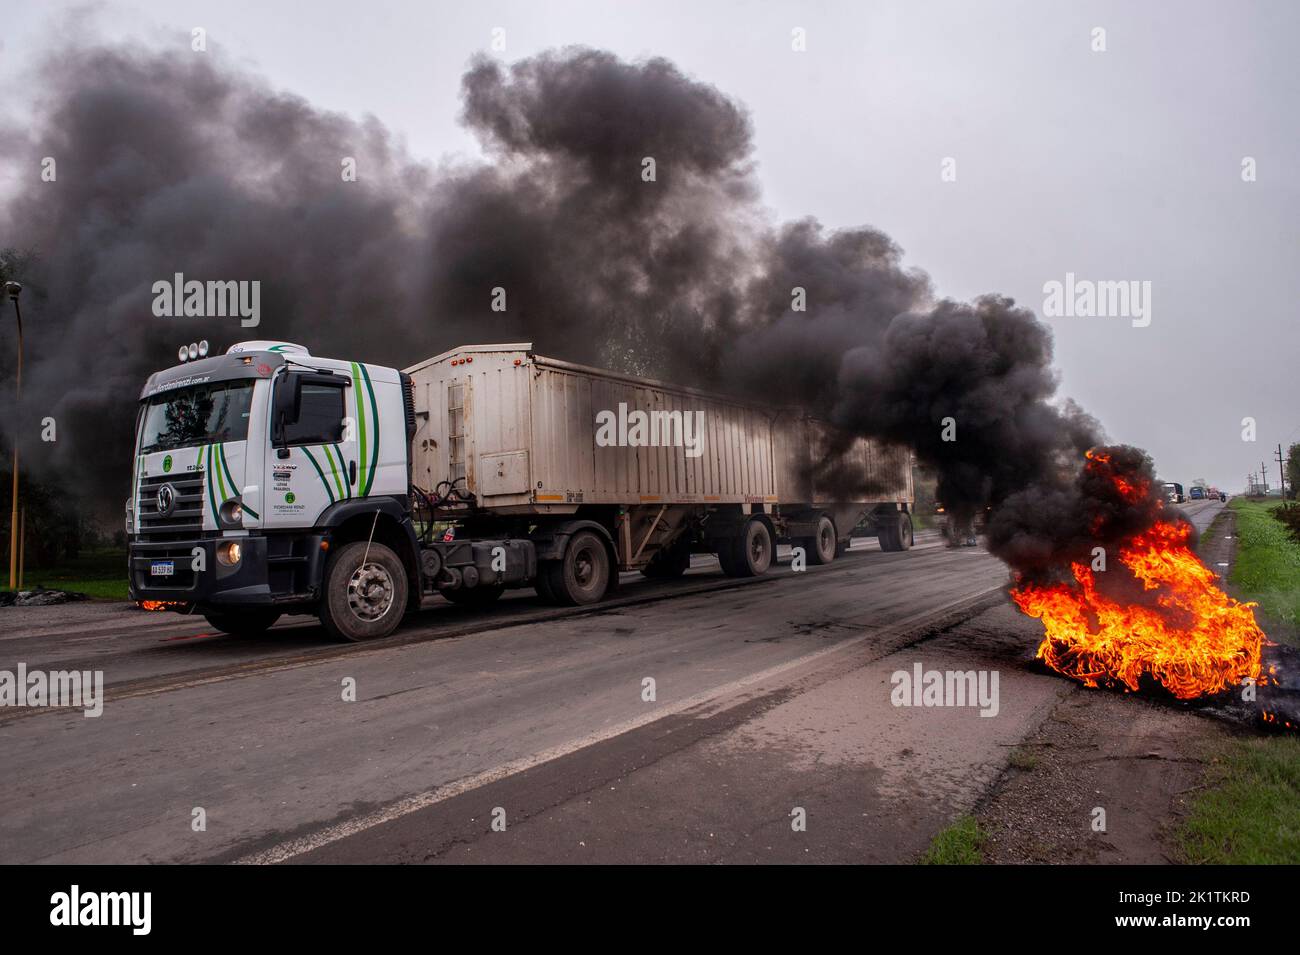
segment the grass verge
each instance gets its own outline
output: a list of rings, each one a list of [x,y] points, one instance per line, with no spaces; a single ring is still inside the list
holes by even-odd
[[[935,835],[930,846],[920,860],[922,865],[977,865],[983,862],[982,848],[986,837],[973,816],[963,816],[948,827]]]
[[[1193,799],[1190,812],[1180,828],[1179,844],[1186,861],[1198,864],[1294,864],[1300,860],[1300,740],[1288,736],[1237,741],[1215,756],[1208,771],[1210,787]]]
[[[1276,639],[1289,642],[1287,631],[1300,627],[1300,545],[1289,536],[1284,526],[1272,516],[1271,511],[1279,506],[1278,502],[1254,502],[1235,497],[1230,505],[1237,514],[1237,554],[1229,579],[1245,599],[1257,602],[1265,615],[1284,624],[1279,635],[1269,634]]]
[[[1205,777],[1206,788],[1191,801],[1190,811],[1178,827],[1178,846],[1185,861],[1197,864],[1294,864],[1300,861],[1300,741],[1292,737],[1265,737],[1232,741],[1213,756]],[[1267,627],[1269,638],[1294,645],[1300,618],[1300,547],[1270,512],[1280,504],[1234,498],[1230,506],[1236,514],[1237,551],[1229,579],[1239,597],[1259,604],[1259,622]]]
[[[82,593],[97,599],[128,600],[126,554],[117,550],[106,550],[88,553],[74,559],[66,560],[51,568],[25,568],[23,589],[31,590],[40,587]]]

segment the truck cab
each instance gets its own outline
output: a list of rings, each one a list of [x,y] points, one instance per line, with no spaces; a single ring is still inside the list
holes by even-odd
[[[184,349],[186,361],[149,377],[139,399],[131,496],[128,502],[129,586],[134,600],[164,602],[179,610],[203,613],[217,629],[246,636],[262,632],[286,612],[319,612],[326,574],[351,542],[362,540],[371,545],[359,559],[343,600],[375,629],[391,629],[420,587],[412,586],[416,547],[409,514],[407,448],[413,419],[398,370],[379,366],[313,357],[302,345],[255,340],[232,346],[224,355],[207,357],[199,347]]]

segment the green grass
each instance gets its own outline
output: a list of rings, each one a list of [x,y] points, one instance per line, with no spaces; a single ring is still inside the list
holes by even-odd
[[[22,588],[30,590],[39,587],[82,593],[96,599],[128,600],[127,586],[126,555],[122,550],[103,550],[84,554],[76,559],[66,560],[51,568],[26,567]]]
[[[1294,628],[1300,625],[1300,545],[1289,536],[1284,526],[1271,515],[1271,511],[1279,506],[1279,502],[1254,502],[1235,497],[1230,505],[1237,513],[1238,553],[1229,579],[1247,600],[1258,602],[1265,614]]]
[[[1300,740],[1290,736],[1234,740],[1216,753],[1207,772],[1207,787],[1193,799],[1190,812],[1178,829],[1178,842],[1187,862],[1203,864],[1295,864],[1300,861]],[[1229,506],[1236,512],[1238,549],[1229,580],[1244,599],[1257,602],[1264,616],[1281,623],[1268,636],[1281,642],[1291,642],[1300,620],[1300,547],[1271,513],[1281,502],[1234,499]]]
[[[922,865],[977,865],[983,862],[982,848],[986,837],[973,816],[963,816],[934,837],[930,846],[920,860]]]
[[[1212,787],[1194,798],[1191,811],[1180,828],[1179,841],[1186,861],[1203,864],[1295,864],[1300,861],[1300,740],[1292,737],[1271,737],[1236,742],[1216,756],[1209,771]]]

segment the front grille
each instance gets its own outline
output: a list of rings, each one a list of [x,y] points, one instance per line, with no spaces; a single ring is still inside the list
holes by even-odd
[[[137,519],[138,532],[142,538],[158,540],[176,537],[196,537],[202,532],[204,498],[204,471],[194,471],[175,476],[161,475],[141,478]],[[159,488],[169,483],[175,490],[175,502],[170,513],[166,515],[160,514],[157,498]]]

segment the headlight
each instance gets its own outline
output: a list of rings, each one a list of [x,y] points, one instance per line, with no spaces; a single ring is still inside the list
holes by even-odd
[[[242,557],[242,545],[237,541],[225,541],[218,545],[216,551],[218,560],[221,564],[232,567],[238,565]]]
[[[231,499],[222,504],[219,513],[223,525],[228,525],[237,527],[242,526],[242,505],[240,501],[236,499]]]

